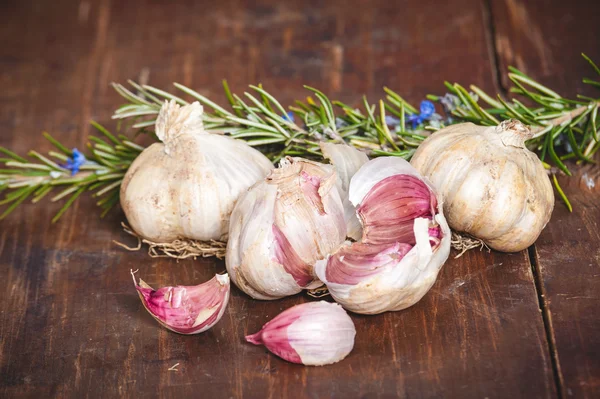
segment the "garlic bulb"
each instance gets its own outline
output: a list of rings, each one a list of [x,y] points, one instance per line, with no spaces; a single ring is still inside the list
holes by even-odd
[[[432,182],[444,199],[444,211],[453,230],[467,233],[482,240],[490,247],[500,251],[511,252],[522,250],[533,244],[549,220],[554,206],[554,195],[550,181],[538,157],[527,149],[523,142],[533,135],[528,128],[516,120],[508,120],[495,127],[485,127],[467,123],[450,126],[433,134],[420,145],[411,161],[412,165]]]
[[[132,272],[133,279],[140,298],[147,311],[162,325],[168,329],[178,333],[191,335],[203,332],[215,325],[222,317],[228,302],[230,293],[230,282],[227,274],[221,275],[217,274],[211,280],[196,286],[185,286],[165,287],[155,290],[140,279],[138,285],[135,281],[135,277]]]
[[[179,238],[188,238],[198,240],[225,240],[227,235],[229,216],[239,195],[257,181],[265,177],[272,168],[272,164],[265,156],[242,141],[223,135],[209,133],[204,130],[201,117],[204,108],[197,102],[182,107],[172,101],[163,105],[156,122],[156,133],[161,142],[153,144],[144,150],[135,160],[125,175],[121,188],[121,204],[128,221],[135,232],[146,239],[157,242],[171,242]]]
[[[344,215],[347,226],[347,236],[355,240],[359,240],[362,234],[362,228],[356,214],[356,210],[354,206],[350,201],[348,196],[350,181],[352,177],[368,159],[367,155],[354,147],[344,144],[337,144],[322,142],[320,147],[325,158],[329,160],[335,168],[338,176],[336,185],[341,196],[344,208]]]
[[[353,348],[356,331],[353,322],[346,312],[337,304],[319,301],[294,306],[281,313],[268,323],[257,333],[246,337],[247,341],[256,345],[263,345],[274,354],[290,362],[308,365],[323,365],[335,363],[345,358]]]
[[[335,185],[337,177],[332,166],[302,159],[288,157],[281,161],[280,167],[272,171],[266,179],[256,184],[240,197],[231,217],[226,257],[226,267],[234,283],[243,291],[255,299],[269,300],[296,294],[304,288],[310,289],[323,285],[315,276],[313,268],[314,262],[323,258],[341,245],[347,236],[342,203]]]
[[[434,191],[409,163],[398,157],[382,157],[367,162],[352,178],[349,192],[350,200],[356,207],[363,229],[362,240],[342,247],[326,259],[316,262],[315,273],[326,285],[333,298],[347,309],[357,313],[372,314],[403,309],[413,305],[423,297],[435,282],[438,273],[449,254],[451,233],[441,210],[442,206]]]

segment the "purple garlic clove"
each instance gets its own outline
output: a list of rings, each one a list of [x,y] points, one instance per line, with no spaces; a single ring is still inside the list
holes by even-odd
[[[323,365],[335,363],[345,358],[353,348],[356,331],[353,322],[346,312],[340,305],[323,301],[300,304],[288,309],[281,313],[268,323],[258,332],[252,335],[246,336],[247,341],[256,345],[264,345],[271,352],[289,362],[307,365]]]
[[[140,298],[147,311],[161,324],[168,329],[175,332],[188,335],[201,333],[211,328],[220,320],[228,303],[230,292],[230,282],[228,274],[221,275],[217,274],[211,280],[196,286],[187,286],[163,287],[155,290],[141,279],[136,283],[133,271],[132,276]]]

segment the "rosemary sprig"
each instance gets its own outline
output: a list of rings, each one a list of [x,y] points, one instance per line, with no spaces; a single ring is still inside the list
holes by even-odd
[[[260,147],[274,162],[287,155],[317,157],[321,156],[319,145],[320,141],[344,142],[360,148],[372,156],[385,155],[403,156],[408,159],[427,134],[422,123],[419,129],[406,129],[405,118],[419,112],[396,93],[386,88],[387,98],[371,105],[364,99],[364,109],[355,108],[338,101],[332,101],[322,92],[314,88],[305,86],[317,100],[308,95],[305,101],[299,101],[287,111],[274,97],[260,86],[249,86],[249,91],[240,96],[231,92],[226,81],[222,81],[224,89],[231,107],[231,111],[218,105],[199,93],[185,86],[175,83],[175,88],[195,101],[199,101],[207,109],[203,115],[205,128],[215,133],[228,134],[235,138],[244,139],[249,145]],[[115,111],[113,119],[132,121],[132,127],[147,131],[154,125],[155,119],[164,101],[172,99],[182,104],[188,104],[187,100],[154,87],[129,81],[133,91],[120,84],[112,84],[116,91],[128,102]]]
[[[389,88],[384,88],[385,97],[372,104],[364,97],[360,108],[329,99],[323,92],[307,86],[310,95],[287,109],[260,85],[252,86],[240,96],[232,93],[225,80],[223,85],[230,108],[223,107],[188,87],[175,83],[176,95],[152,86],[129,81],[129,87],[119,84],[112,85],[127,102],[115,111],[113,118],[127,122],[125,126],[153,135],[155,120],[165,100],[172,100],[184,105],[197,100],[205,107],[204,125],[207,130],[245,140],[249,145],[258,147],[274,162],[287,155],[321,158],[319,142],[326,141],[351,144],[372,156],[397,156],[410,159],[419,145],[431,132],[450,124],[467,121],[490,126],[512,117],[532,127],[535,135],[527,144],[529,148],[538,152],[548,168],[571,174],[564,160],[575,158],[578,162],[593,162],[592,157],[600,148],[600,123],[598,119],[600,99],[579,95],[574,99],[568,99],[510,66],[508,76],[513,85],[508,92],[517,96],[509,99],[488,94],[471,84],[469,90],[457,83],[445,83],[447,92],[444,96],[428,95],[426,99],[439,103],[445,111],[445,117],[434,112],[434,106],[424,101],[418,109]],[[98,124],[92,123],[101,135],[91,137],[85,162],[75,174],[63,163],[71,161],[74,153],[45,132],[45,137],[57,148],[46,157],[32,150],[29,155],[33,160],[26,159],[5,148],[0,147],[0,160],[7,168],[0,170],[0,192],[7,191],[0,205],[6,207],[0,218],[5,217],[29,197],[35,204],[61,185],[62,191],[52,197],[52,201],[67,200],[53,220],[58,220],[74,201],[86,191],[93,191],[104,214],[117,203],[120,184],[127,169],[143,148],[122,135],[115,136]],[[584,77],[583,82],[597,89],[600,85],[599,80]],[[554,175],[553,181],[559,194],[571,208]],[[596,74],[600,76],[600,68],[584,54]]]
[[[91,122],[100,135],[91,137],[87,149],[87,154],[83,159],[77,150],[70,150],[46,132],[44,136],[58,151],[50,151],[47,157],[33,150],[28,153],[30,160],[26,159],[3,147],[0,150],[8,158],[2,158],[5,168],[0,170],[0,192],[6,191],[4,199],[0,201],[0,206],[5,205],[6,209],[0,215],[0,220],[6,217],[22,203],[30,198],[33,203],[37,203],[50,194],[56,192],[51,198],[52,202],[67,200],[51,221],[55,223],[86,190],[92,192],[102,210],[102,217],[119,201],[119,189],[124,175],[131,163],[143,149],[123,135],[116,137],[96,122]]]

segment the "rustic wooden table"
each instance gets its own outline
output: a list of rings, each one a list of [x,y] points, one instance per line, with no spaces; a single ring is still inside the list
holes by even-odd
[[[275,302],[252,301],[235,288],[226,315],[215,328],[198,336],[181,336],[160,328],[141,306],[128,270],[136,268],[151,285],[197,284],[224,269],[223,261],[176,261],[151,259],[142,251],[130,254],[112,244],[112,239],[127,240],[118,226],[124,215],[118,210],[101,220],[91,199],[82,200],[55,226],[49,222],[59,205],[24,206],[0,224],[0,397],[134,397],[141,396],[223,398],[362,397],[461,398],[600,397],[600,198],[600,168],[587,166],[560,180],[575,207],[572,214],[558,201],[551,222],[531,250],[512,254],[471,251],[461,258],[448,260],[430,294],[409,310],[369,317],[353,316],[358,331],[355,349],[345,361],[328,367],[305,367],[289,364],[244,341],[243,337],[289,306],[308,300],[302,295]],[[309,84],[350,103],[359,103],[361,93],[377,99],[386,84],[417,103],[427,93],[443,93],[442,79],[476,84],[487,90],[506,94],[505,68],[512,64],[559,91],[571,95],[584,89],[579,78],[592,72],[578,54],[583,51],[600,61],[599,3],[533,0],[363,1],[351,5],[346,1],[229,1],[209,2],[109,1],[68,0],[56,2],[11,0],[0,3],[0,144],[25,154],[30,148],[50,149],[40,134],[45,129],[63,141],[84,147],[92,118],[114,128],[109,115],[121,101],[108,84],[149,73],[150,82],[162,88],[177,80],[223,102],[219,81],[226,77],[235,91],[243,91],[246,84],[261,82],[287,104],[305,94],[301,84]],[[178,372],[168,369],[179,362]]]

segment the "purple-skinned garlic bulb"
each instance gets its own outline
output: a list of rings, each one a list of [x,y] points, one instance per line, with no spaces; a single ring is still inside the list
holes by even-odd
[[[230,220],[229,238],[226,255],[226,268],[236,286],[255,299],[270,300],[295,294],[304,289],[316,288],[322,285],[315,275],[313,266],[316,261],[335,251],[346,239],[346,226],[342,201],[336,187],[337,176],[333,166],[298,158],[287,157],[266,179],[256,184],[240,197],[235,207]]]
[[[194,286],[187,286],[163,287],[155,290],[141,279],[136,283],[133,271],[132,276],[141,301],[148,312],[162,325],[168,329],[175,332],[188,335],[201,333],[211,328],[221,319],[227,306],[230,294],[230,280],[227,274],[221,275],[217,274],[210,280],[202,284]]]
[[[433,189],[407,161],[396,157],[382,157],[368,162],[355,174],[350,183],[349,197],[356,210],[363,229],[361,241],[345,245],[326,259],[316,262],[315,273],[326,285],[333,298],[348,310],[363,314],[373,314],[404,309],[418,302],[427,292],[436,280],[439,271],[449,255],[451,233],[442,212],[442,202]]]
[[[340,305],[323,301],[306,303],[294,306],[286,310],[264,325],[260,331],[246,337],[247,341],[256,345],[263,345],[271,352],[287,361],[300,364],[317,366],[336,363],[345,358],[353,348],[356,331],[352,320]]]

